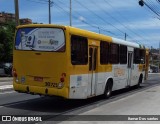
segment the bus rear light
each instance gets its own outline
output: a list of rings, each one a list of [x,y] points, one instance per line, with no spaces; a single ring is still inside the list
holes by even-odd
[[[64,82],[65,81],[64,77],[61,77],[60,80],[60,82]]]
[[[17,78],[18,74],[17,76],[16,69],[14,67],[12,71],[12,76]]]
[[[62,73],[61,75],[62,77],[66,77],[66,73]]]
[[[61,75],[60,82],[64,82],[65,81],[66,73],[62,73]]]

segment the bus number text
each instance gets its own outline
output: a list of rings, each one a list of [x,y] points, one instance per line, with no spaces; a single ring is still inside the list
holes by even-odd
[[[45,82],[45,86],[50,87],[58,87],[58,84],[57,83]]]

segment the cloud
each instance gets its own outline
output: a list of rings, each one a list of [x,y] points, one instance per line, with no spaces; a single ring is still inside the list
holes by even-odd
[[[146,6],[142,7],[138,5],[138,0],[83,0],[72,0],[72,24],[73,26],[92,31],[99,32],[99,29],[93,26],[95,25],[107,31],[111,31],[112,33],[113,34],[109,34],[109,33],[102,30],[100,30],[100,32],[111,36],[118,37],[122,39],[124,39],[124,32],[133,38],[127,37],[129,41],[135,39],[138,41],[151,45],[155,45],[156,48],[158,42],[159,44],[160,38],[159,34],[160,30],[160,20],[156,19],[156,15],[152,12]],[[20,18],[29,18],[33,20],[33,22],[46,23],[48,23],[48,5],[46,1],[46,4],[39,4],[32,1],[26,0],[19,0],[20,14]],[[67,0],[56,0],[51,8],[52,18],[52,23],[57,24],[69,25],[69,1]],[[6,0],[1,0],[0,9],[1,11],[10,12],[14,12],[14,1],[11,2]],[[85,24],[84,21],[88,23],[89,24]],[[140,37],[136,35],[136,34],[140,35]],[[97,15],[99,16],[95,16],[95,14]]]
[[[79,16],[79,20],[82,21],[86,21],[86,20],[83,16]]]

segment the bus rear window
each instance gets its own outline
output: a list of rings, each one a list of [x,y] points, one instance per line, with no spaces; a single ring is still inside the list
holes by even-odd
[[[41,51],[48,51],[61,52],[65,51],[65,35],[63,30],[59,28],[20,28],[17,32],[16,34],[15,47],[16,50],[25,50],[32,51],[30,50]]]

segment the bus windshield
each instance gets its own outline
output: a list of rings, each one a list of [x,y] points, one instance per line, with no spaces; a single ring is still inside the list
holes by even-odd
[[[19,28],[16,34],[15,47],[16,50],[24,50],[33,51],[31,50],[38,51],[49,51],[60,52],[64,52],[65,50],[65,35],[63,30],[59,28]]]

